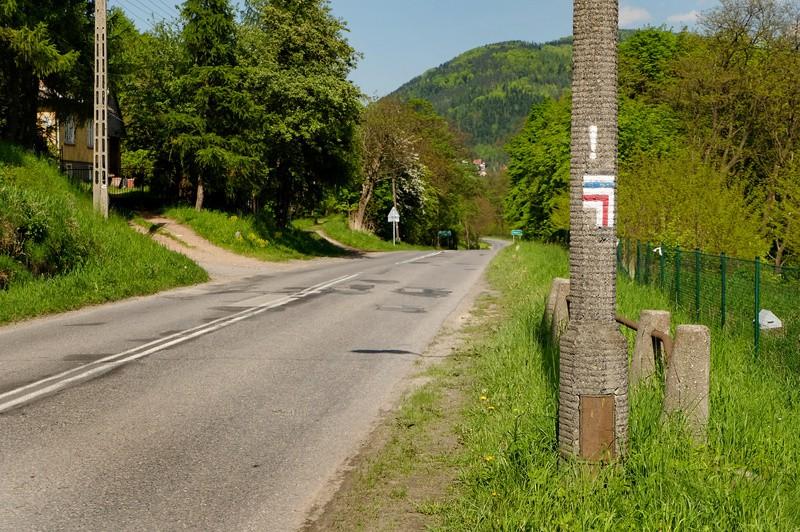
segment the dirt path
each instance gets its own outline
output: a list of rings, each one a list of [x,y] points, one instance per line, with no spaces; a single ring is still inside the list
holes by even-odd
[[[364,251],[358,249],[338,241],[327,235],[323,230],[319,229],[314,232],[323,239],[335,246],[345,250],[353,254],[360,255],[364,254]]]
[[[155,240],[171,250],[185,255],[207,271],[212,281],[222,281],[236,279],[266,273],[296,270],[318,265],[346,260],[339,258],[321,258],[304,261],[296,260],[284,262],[267,262],[234,253],[214,245],[199,235],[192,229],[171,219],[159,216],[149,216],[144,218],[147,222],[158,226],[158,230],[149,232],[139,225],[131,224],[132,227],[141,233],[148,234]]]

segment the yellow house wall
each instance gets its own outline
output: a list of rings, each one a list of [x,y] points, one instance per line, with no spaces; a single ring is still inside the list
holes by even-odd
[[[68,162],[73,162],[84,163],[91,166],[93,162],[93,148],[90,148],[87,141],[88,128],[86,123],[76,125],[75,144],[66,144],[66,124],[62,121],[59,133],[63,152],[62,159]]]

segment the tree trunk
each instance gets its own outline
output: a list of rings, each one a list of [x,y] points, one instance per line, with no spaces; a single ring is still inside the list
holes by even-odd
[[[275,210],[274,208],[275,223],[279,228],[284,229],[288,227],[290,223],[292,202],[293,198],[292,193],[293,184],[290,176],[283,165],[279,161],[277,166],[276,175],[278,181],[277,196],[275,199]]]
[[[594,462],[609,460],[624,454],[627,446],[628,408],[628,368],[627,343],[615,322],[616,306],[616,232],[615,228],[617,156],[617,74],[618,0],[574,0],[573,93],[570,193],[570,318],[568,327],[560,339],[559,447],[564,457],[575,457]]]
[[[204,199],[204,187],[202,178],[199,178],[197,184],[196,196],[195,209],[197,211],[201,211],[203,207]]]
[[[350,228],[354,230],[363,231],[365,228],[365,222],[366,212],[374,190],[375,182],[371,178],[367,178],[362,185],[362,190],[357,210],[350,221]]]
[[[776,241],[776,250],[774,264],[775,262],[775,272],[778,276],[782,273],[782,269],[784,261],[785,245],[780,241]]]

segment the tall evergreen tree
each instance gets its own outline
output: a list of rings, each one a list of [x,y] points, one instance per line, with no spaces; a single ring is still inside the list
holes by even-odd
[[[184,97],[177,111],[171,114],[168,121],[172,136],[172,143],[180,156],[183,172],[196,188],[196,207],[201,210],[207,193],[217,203],[224,203],[230,195],[232,182],[249,173],[256,164],[256,159],[249,155],[250,147],[244,136],[251,119],[252,101],[244,89],[241,69],[236,67],[236,24],[229,0],[186,0],[180,13],[184,22],[183,37],[191,67],[179,81]]]
[[[0,138],[30,147],[41,146],[37,124],[37,112],[42,103],[62,112],[89,115],[91,103],[91,82],[93,27],[92,17],[93,5],[87,0],[0,0]],[[44,82],[55,97],[44,103],[40,96],[39,81]]]

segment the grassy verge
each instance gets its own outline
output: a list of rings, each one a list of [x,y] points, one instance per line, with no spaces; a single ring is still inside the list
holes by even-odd
[[[392,242],[388,242],[371,233],[363,231],[354,231],[350,229],[344,216],[333,216],[319,220],[320,223],[315,225],[313,221],[309,220],[299,220],[295,223],[295,227],[305,230],[321,230],[327,235],[333,239],[346,245],[364,251],[397,251],[428,249],[430,248],[419,246],[415,246],[404,243],[399,243],[393,246]]]
[[[281,231],[272,230],[251,216],[241,217],[220,212],[203,210],[199,212],[189,207],[169,208],[164,214],[169,217],[189,226],[201,236],[218,246],[225,248],[236,253],[267,261],[285,261],[295,259],[307,259],[326,256],[343,256],[345,252],[316,235],[294,228]]]
[[[0,289],[0,324],[139,295],[149,294],[174,287],[207,281],[207,274],[184,256],[170,252],[147,237],[132,231],[121,217],[113,216],[105,222],[92,212],[91,199],[70,185],[51,164],[8,145],[0,145],[0,187],[4,200],[0,232],[0,274],[5,273],[4,289]]]
[[[505,250],[490,267],[490,283],[502,293],[500,317],[483,327],[476,344],[455,368],[468,374],[463,408],[449,426],[462,444],[429,477],[458,478],[452,493],[442,492],[436,500],[415,510],[430,515],[426,525],[445,530],[696,530],[797,530],[800,526],[800,395],[800,376],[788,367],[754,362],[748,339],[717,335],[713,337],[711,407],[708,446],[694,447],[678,422],[661,422],[661,385],[642,386],[631,394],[630,452],[624,462],[590,475],[583,466],[558,461],[555,419],[557,410],[556,354],[546,348],[538,330],[551,278],[567,273],[566,253],[560,248],[531,243]],[[620,313],[635,319],[644,308],[669,308],[659,292],[622,280],[618,289]],[[377,512],[391,511],[392,502],[386,498]]]

